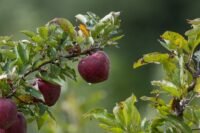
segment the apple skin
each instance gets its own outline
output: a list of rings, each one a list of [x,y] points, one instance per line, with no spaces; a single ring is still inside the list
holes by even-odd
[[[45,104],[49,106],[53,106],[57,101],[60,96],[61,88],[61,86],[56,84],[53,84],[44,80],[40,78],[39,77],[36,81],[36,85],[37,84],[39,89],[43,96],[45,101]]]
[[[17,117],[17,108],[15,103],[9,99],[1,98],[0,101],[0,128],[2,129],[6,129],[10,127],[15,121]]]
[[[6,133],[5,129],[0,129],[0,133]]]
[[[109,73],[110,63],[109,58],[105,52],[101,51],[98,51],[94,53],[85,57],[86,58],[81,59],[78,65],[78,70],[83,79],[89,83],[98,83],[104,81],[108,79]]]
[[[23,115],[22,113],[18,113],[17,116],[16,121],[11,125],[12,126],[7,129],[2,130],[2,132],[0,129],[0,133],[27,133],[27,127],[26,120]]]

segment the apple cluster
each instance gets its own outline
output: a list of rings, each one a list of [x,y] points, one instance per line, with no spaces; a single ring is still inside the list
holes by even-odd
[[[11,99],[5,98],[1,98],[0,101],[0,133],[26,133],[27,131],[27,127],[26,120],[24,116],[21,112],[18,112],[16,104]],[[46,81],[40,78],[39,77],[36,81],[36,83],[38,86],[39,91],[40,91],[43,96],[44,100],[44,103],[49,106],[53,106],[59,98],[61,89],[60,85],[54,84]]]
[[[104,81],[108,79],[109,71],[109,64],[110,62],[108,57],[106,53],[102,51],[97,51],[92,53],[81,59],[78,65],[78,70],[83,79],[89,83],[98,83]],[[13,100],[8,98],[1,98],[0,101],[0,133],[26,133],[27,131],[27,127],[26,120],[22,112],[17,111],[17,106]],[[47,105],[48,106],[53,106],[57,101],[60,95],[61,91],[61,86],[57,84],[47,81],[41,78],[37,78],[35,81],[34,85],[36,85],[41,93],[43,97],[43,103]]]
[[[23,114],[17,111],[17,109],[16,105],[12,100],[4,98],[3,98],[1,99],[0,100],[0,133],[26,133],[27,125],[26,126],[26,121]]]

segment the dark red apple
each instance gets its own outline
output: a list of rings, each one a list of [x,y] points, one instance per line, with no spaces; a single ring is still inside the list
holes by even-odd
[[[15,121],[17,117],[17,109],[16,104],[9,99],[1,98],[0,101],[0,128],[3,129],[9,128]]]
[[[40,78],[39,77],[36,81],[36,85],[37,84],[39,89],[43,96],[45,101],[45,104],[49,106],[53,106],[57,101],[60,95],[61,90],[61,86],[60,85],[51,83],[44,80]]]
[[[6,133],[5,130],[6,129],[0,129],[0,133]]]
[[[16,119],[15,123],[12,124],[11,127],[10,127],[7,129],[4,130],[6,131],[1,133],[27,133],[27,127],[26,120],[23,115],[22,113],[18,113],[17,115],[17,119]]]
[[[87,81],[89,83],[98,83],[104,81],[108,79],[109,71],[109,66],[110,62],[108,57],[106,53],[102,51],[98,51],[94,53],[85,57],[86,58],[81,59],[78,65],[78,70],[83,79]]]

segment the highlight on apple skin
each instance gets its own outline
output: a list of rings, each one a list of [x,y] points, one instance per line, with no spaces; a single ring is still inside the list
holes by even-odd
[[[39,77],[36,81],[36,83],[38,86],[39,90],[42,94],[44,98],[45,104],[49,106],[53,106],[57,101],[59,99],[61,90],[61,86],[60,85],[51,83],[44,80],[40,78]]]
[[[17,109],[16,105],[11,99],[1,98],[0,101],[0,128],[2,129],[6,129],[10,127],[15,121],[17,117]]]
[[[102,82],[108,79],[109,73],[109,68],[110,63],[109,58],[105,52],[101,51],[98,51],[81,59],[78,65],[78,70],[83,79],[89,83],[97,83]]]

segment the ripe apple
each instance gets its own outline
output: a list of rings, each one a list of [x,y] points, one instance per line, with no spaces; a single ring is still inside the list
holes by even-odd
[[[104,81],[108,79],[109,71],[109,66],[110,62],[108,57],[106,53],[102,51],[98,51],[94,53],[85,57],[86,58],[81,59],[78,65],[78,70],[83,79],[87,81],[89,83],[98,83]]]
[[[6,129],[0,129],[0,133],[6,133],[5,130]]]
[[[26,120],[23,115],[22,113],[18,113],[17,116],[17,117],[16,121],[11,125],[12,126],[7,129],[5,129],[5,133],[27,133],[27,127]],[[2,133],[4,133],[3,131]]]
[[[61,90],[61,86],[60,85],[51,83],[44,80],[40,78],[39,77],[36,81],[36,85],[37,84],[39,89],[43,96],[45,101],[45,104],[49,106],[53,106],[57,101],[60,95]]]
[[[9,99],[1,98],[0,101],[0,128],[2,129],[6,129],[10,127],[15,121],[17,117],[17,109],[16,104]]]

